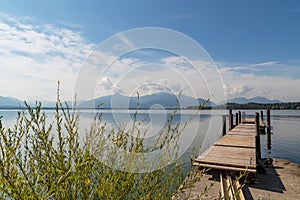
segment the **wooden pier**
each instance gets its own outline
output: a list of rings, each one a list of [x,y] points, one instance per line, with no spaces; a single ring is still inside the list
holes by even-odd
[[[254,199],[247,189],[249,187],[244,187],[245,178],[249,179],[249,183],[254,184],[254,178],[259,175],[255,172],[265,173],[266,171],[263,161],[261,158],[261,153],[260,134],[265,133],[265,129],[267,129],[267,134],[271,136],[270,114],[270,110],[266,110],[266,124],[264,123],[263,112],[255,113],[254,118],[246,118],[242,116],[240,110],[235,116],[235,122],[234,124],[232,110],[229,110],[229,114],[227,116],[223,115],[222,122],[223,126],[222,133],[223,136],[208,149],[194,160],[193,166],[194,165],[201,168],[209,169],[211,171],[204,171],[209,173],[209,179],[211,187],[215,181],[219,181],[220,185],[219,198],[222,199],[243,200],[248,199]],[[216,187],[215,186],[212,193],[211,191],[209,197],[218,198]],[[242,172],[247,172],[246,174],[250,173],[249,176],[240,176]],[[226,119],[228,116],[228,133],[226,127]],[[195,197],[199,196],[198,192],[194,192]],[[204,177],[208,178],[207,173],[205,173]],[[271,139],[267,144],[271,143]],[[206,185],[205,190],[206,192],[207,187]],[[186,190],[190,192],[192,190]]]
[[[201,167],[222,170],[230,171],[241,172],[247,171],[251,173],[256,173],[258,161],[261,157],[260,142],[260,136],[261,128],[265,126],[262,118],[259,118],[259,113],[256,113],[255,119],[249,119],[239,120],[242,118],[238,115],[235,126],[232,123],[232,111],[229,111],[229,133],[223,133],[223,137],[219,139],[216,143],[195,159],[194,165],[200,165]],[[226,124],[224,121],[224,127]],[[226,131],[226,128],[222,129]]]
[[[256,138],[255,124],[250,124],[240,124],[234,128],[224,136],[197,158],[196,157],[194,165],[199,165],[203,167],[223,170],[236,171],[243,171],[256,172]]]

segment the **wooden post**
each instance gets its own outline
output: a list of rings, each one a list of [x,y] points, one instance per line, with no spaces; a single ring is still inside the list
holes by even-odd
[[[223,136],[226,135],[226,115],[223,115],[222,118],[223,129],[222,134]]]
[[[271,132],[271,128],[270,115],[270,111],[268,108],[266,111],[266,122],[267,130],[267,134],[270,134]]]
[[[229,119],[229,131],[233,129],[233,118],[232,109],[229,109],[229,117],[228,115]]]
[[[263,111],[260,112],[262,123],[264,120]]]
[[[266,111],[266,121],[267,125],[266,123],[267,129],[267,149],[270,150],[271,150],[271,124],[270,115],[270,111],[268,108]]]
[[[241,111],[238,111],[239,124],[243,122],[242,121]]]
[[[255,119],[255,123],[256,137],[256,153],[257,159],[261,159],[261,152],[260,137],[260,132],[259,127],[260,129],[259,118],[259,113],[256,113]]]
[[[236,113],[235,122],[236,120],[235,125],[237,126],[239,124],[238,119],[238,113]]]
[[[267,150],[271,150],[271,145],[272,147],[271,142],[271,133],[268,133],[267,136]]]

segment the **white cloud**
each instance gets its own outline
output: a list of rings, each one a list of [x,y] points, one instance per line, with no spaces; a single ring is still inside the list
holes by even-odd
[[[101,91],[103,91],[103,89],[106,93],[111,94],[117,94],[121,93],[121,90],[119,86],[115,82],[111,81],[112,80],[108,77],[106,76],[104,77],[100,80],[98,84],[98,88],[97,89]],[[98,94],[97,96],[99,96]],[[102,94],[101,96],[103,96]]]
[[[170,91],[176,94],[183,90],[183,94],[198,97],[209,98],[213,101],[218,102],[223,100],[225,90],[227,98],[242,96],[248,97],[255,96],[265,96],[269,98],[299,101],[300,86],[299,69],[299,61],[288,63],[283,63],[279,61],[272,61],[257,63],[217,63],[218,69],[214,66],[214,62],[184,58],[176,56],[169,56],[153,55],[160,62],[154,63],[134,57],[119,58],[112,52],[97,50],[92,49],[97,45],[87,42],[81,32],[51,24],[33,23],[34,19],[29,18],[20,20],[10,17],[4,14],[0,14],[0,82],[1,86],[0,91],[1,95],[17,97],[23,99],[55,100],[57,79],[61,81],[62,99],[72,99],[74,86],[79,72],[85,75],[83,81],[95,78],[96,89],[95,96],[101,96],[116,93],[128,95],[134,94],[138,91],[143,95],[163,91]],[[123,35],[119,34],[114,44],[113,48],[134,48],[134,44]],[[82,63],[89,68],[81,71]],[[89,59],[83,62],[89,56]]]
[[[249,66],[254,67],[271,66],[271,67],[278,64],[278,62],[274,61],[270,61],[268,62],[263,62],[249,65]]]
[[[227,93],[226,92],[227,98],[231,98],[239,96],[250,97],[260,96],[264,96],[273,99],[278,99],[290,101],[299,101],[300,88],[298,86],[300,83],[300,79],[291,77],[267,75],[267,74],[256,75],[252,73],[245,73],[247,72],[242,73],[238,71],[230,70],[229,72],[225,71],[222,72],[222,76],[225,84],[226,84],[227,88],[225,86]]]
[[[40,100],[55,100],[56,90],[56,83],[59,79],[62,84],[62,96],[68,99],[72,99],[73,85],[82,62],[91,51],[95,45],[87,42],[80,32],[64,28],[59,28],[51,24],[31,24],[32,19],[19,21],[2,13],[0,16],[0,67],[1,77],[0,82],[3,87],[0,88],[0,93],[9,96],[13,96],[22,99],[30,99],[34,98]],[[43,95],[48,92],[48,95]]]
[[[116,35],[118,40],[118,41],[115,42],[117,43],[112,46],[112,50],[114,50],[114,52],[119,53],[117,52],[122,52],[127,50],[131,50],[135,48],[134,42],[133,44],[126,36],[121,33],[120,33]]]
[[[233,84],[231,85],[224,85],[224,88],[227,95],[232,97],[243,96],[245,93],[250,92],[252,92],[250,91],[254,89],[253,88],[248,86]]]
[[[161,59],[161,62],[165,64],[175,66],[173,65],[177,66],[176,65],[186,64],[183,58],[182,58],[178,56],[169,56],[171,57],[166,57]]]

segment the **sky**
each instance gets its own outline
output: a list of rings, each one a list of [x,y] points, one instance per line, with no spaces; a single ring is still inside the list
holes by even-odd
[[[240,0],[218,1],[213,0],[167,1],[154,0],[150,1],[99,1],[95,0],[75,1],[0,0],[0,96],[14,97],[23,100],[56,100],[57,80],[61,83],[61,96],[64,101],[72,99],[79,84],[90,87],[78,81],[83,73],[94,78],[93,94],[87,98],[107,95],[117,93],[125,95],[132,95],[138,92],[142,95],[166,91],[177,93],[181,91],[190,96],[209,97],[217,103],[227,98],[263,96],[284,101],[300,101],[300,1],[294,0],[279,1],[275,0]],[[140,38],[151,41],[153,35],[144,34],[133,37],[125,31],[135,29],[141,30],[145,27],[155,27],[184,35],[187,40],[196,42],[202,49],[198,56],[193,57],[191,49],[185,56],[159,49],[136,50],[125,55],[119,55],[103,46],[106,40],[116,39],[114,44],[109,47],[114,50],[122,48],[135,49]],[[87,65],[96,58],[99,70],[84,71]],[[176,41],[176,45],[185,49],[185,43]],[[102,66],[109,64],[106,72]],[[159,44],[165,42],[158,37]]]

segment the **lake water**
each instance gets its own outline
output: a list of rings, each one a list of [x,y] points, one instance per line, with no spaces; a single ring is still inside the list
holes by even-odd
[[[271,138],[271,150],[267,150],[267,135],[261,135],[261,139],[262,157],[266,157],[270,156],[271,157],[284,159],[300,164],[300,110],[271,110],[271,124],[272,128],[271,133],[272,133]],[[254,117],[254,112],[260,112],[258,109],[257,111],[251,110],[246,110],[245,113],[251,117]],[[265,111],[264,113],[264,120],[265,118]]]
[[[173,117],[172,124],[181,123],[189,122],[187,126],[182,133],[179,141],[180,153],[186,157],[186,160],[189,160],[189,156],[196,150],[196,152],[201,153],[214,143],[221,135],[222,126],[221,125],[222,115],[227,114],[227,111],[223,110],[205,110],[195,115],[195,111],[189,110],[178,111]],[[272,135],[272,146],[271,150],[267,150],[267,146],[266,135],[261,135],[262,157],[267,157],[267,156],[284,159],[300,164],[300,111],[292,110],[271,110],[271,125],[273,126]],[[146,136],[146,142],[151,143],[161,128],[166,124],[172,113],[172,111],[153,110],[139,110],[137,117],[138,120],[142,121],[141,128],[143,130],[148,130]],[[123,123],[127,123],[129,128],[134,116],[134,110],[102,110],[103,115],[102,118],[105,123],[109,124],[120,125]],[[89,110],[80,110],[80,133],[82,138],[84,138],[86,131],[89,127],[96,112]],[[17,110],[0,110],[0,116],[3,116],[2,123],[4,127],[12,127],[16,120],[17,114]],[[55,110],[45,110],[48,117],[48,122],[54,121]],[[253,110],[244,110],[245,114],[249,116],[254,116],[255,112],[260,112]]]

